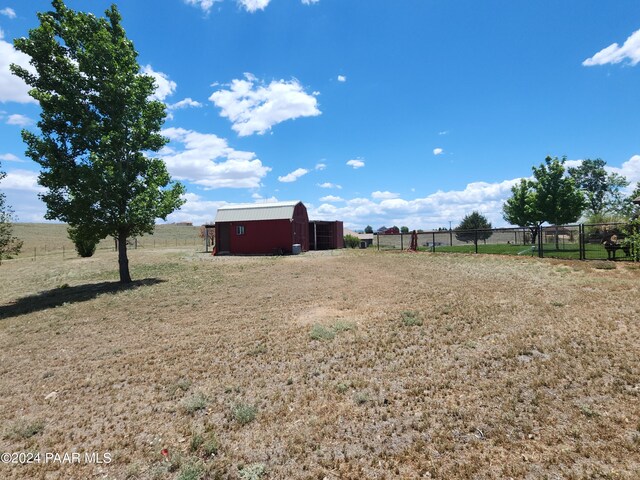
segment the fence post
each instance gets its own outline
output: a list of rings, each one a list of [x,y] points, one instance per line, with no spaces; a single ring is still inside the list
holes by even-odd
[[[405,235],[401,233],[400,236],[400,240],[401,240],[400,242],[401,250],[404,250],[403,245],[403,235]]]
[[[542,226],[538,226],[538,254],[539,258],[544,258],[543,247],[543,237],[542,239],[543,231]]]
[[[586,254],[586,250],[584,242],[584,224],[580,224],[578,225],[579,229],[578,235],[579,245],[579,254],[580,260],[585,260]]]
[[[450,227],[449,231],[450,241],[450,246],[453,246],[452,241],[453,233],[452,235],[452,230]]]
[[[380,249],[379,238],[379,234],[380,233],[376,234],[377,244],[377,248],[378,252]]]
[[[435,253],[435,231],[432,231],[432,252]]]
[[[475,250],[476,255],[478,252],[478,231],[476,228],[474,231],[475,239],[474,237]]]

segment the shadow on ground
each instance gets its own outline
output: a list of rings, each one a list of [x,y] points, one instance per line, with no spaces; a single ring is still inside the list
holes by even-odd
[[[24,297],[18,299],[14,302],[0,306],[0,320],[25,314],[57,307],[67,303],[74,303],[81,302],[93,299],[102,294],[116,293],[120,292],[158,284],[166,281],[155,278],[149,278],[136,281],[129,284],[122,284],[118,282],[105,282],[79,285],[70,287],[63,287],[41,292],[37,294]]]

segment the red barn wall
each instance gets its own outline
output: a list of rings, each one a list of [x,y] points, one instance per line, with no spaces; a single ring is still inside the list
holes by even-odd
[[[292,244],[300,244],[302,251],[309,251],[309,222],[306,207],[301,203],[299,203],[295,206],[292,221]]]
[[[234,254],[273,254],[281,251],[284,253],[291,253],[292,249],[292,224],[290,220],[278,220],[243,221],[235,222],[223,222],[229,226],[230,239],[229,240],[229,253]],[[236,229],[237,226],[244,226],[244,235],[238,235]],[[217,245],[223,244],[217,236],[216,241]],[[219,231],[225,230],[222,228],[216,228],[216,236]]]

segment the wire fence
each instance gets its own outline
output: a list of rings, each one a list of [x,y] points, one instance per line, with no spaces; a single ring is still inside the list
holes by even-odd
[[[625,242],[626,232],[631,231],[627,224],[619,223],[583,224],[526,228],[508,228],[465,230],[442,230],[422,232],[417,233],[419,251],[458,253],[478,253],[545,257],[589,260],[632,260],[636,258],[633,246]],[[373,245],[379,250],[402,250],[410,247],[412,233],[402,234],[376,234]]]
[[[74,244],[70,241],[67,242],[55,242],[51,243],[45,242],[41,245],[30,245],[23,247],[19,255],[13,259],[26,259],[35,260],[54,257],[67,258],[73,258],[78,256]],[[156,238],[150,237],[135,237],[127,240],[128,250],[145,249],[176,248],[189,246],[205,248],[204,239],[196,237],[190,238],[177,237],[173,238]],[[96,252],[117,251],[116,241],[111,237],[100,242],[96,248]]]

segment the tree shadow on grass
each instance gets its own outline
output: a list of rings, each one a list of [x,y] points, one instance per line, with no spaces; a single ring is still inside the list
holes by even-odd
[[[86,284],[69,287],[61,287],[20,298],[13,302],[5,305],[0,305],[0,320],[57,307],[67,303],[74,303],[86,301],[93,299],[102,294],[112,294],[120,292],[163,283],[165,280],[154,278],[149,278],[131,282],[130,284],[122,284],[118,282],[105,282]]]

